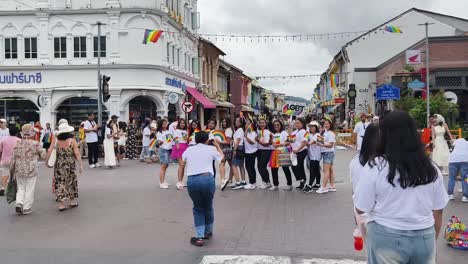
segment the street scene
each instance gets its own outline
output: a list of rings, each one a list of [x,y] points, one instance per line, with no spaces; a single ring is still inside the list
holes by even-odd
[[[0,236],[0,257],[7,263],[233,263],[400,264],[464,263],[468,242],[468,18],[468,2],[463,0],[397,1],[383,5],[380,1],[324,1],[104,0],[0,0]]]

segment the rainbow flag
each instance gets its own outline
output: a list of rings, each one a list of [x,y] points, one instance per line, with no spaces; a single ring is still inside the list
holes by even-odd
[[[167,134],[169,135],[166,135],[166,143],[171,143],[173,140],[173,136],[171,134]]]
[[[331,74],[330,77],[330,87],[335,88],[339,85],[339,74]]]
[[[273,144],[276,145],[282,144],[281,143],[281,136],[279,135],[275,136],[274,136],[273,140]]]
[[[46,135],[45,133],[44,140],[42,140],[46,143],[51,143],[52,141],[52,133],[47,133]]]
[[[151,140],[150,145],[149,144],[150,149],[155,149],[155,148],[157,144],[157,139],[155,138]]]
[[[264,134],[264,129],[262,129],[258,131],[258,136],[259,138],[263,138]]]
[[[251,124],[247,126],[246,129],[247,133],[250,133],[254,131],[253,126],[253,124]]]
[[[225,141],[227,140],[225,135],[224,131],[218,130],[214,130],[212,133],[214,137],[219,139],[219,141]]]
[[[147,44],[149,42],[157,43],[157,42],[161,36],[163,32],[162,30],[152,30],[146,29],[144,35],[144,37],[143,44]]]
[[[307,132],[304,134],[304,138],[308,139],[306,140],[309,141],[310,140],[310,136],[309,132]]]
[[[287,141],[293,143],[291,142],[295,142],[296,138],[296,135],[290,135],[287,137]]]
[[[399,27],[395,26],[386,26],[384,30],[391,33],[403,33],[403,32]]]

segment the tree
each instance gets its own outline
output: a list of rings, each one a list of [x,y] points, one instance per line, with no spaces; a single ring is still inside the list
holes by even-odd
[[[458,118],[459,114],[459,110],[457,105],[453,103],[447,101],[444,95],[444,91],[440,91],[430,97],[430,108],[431,114],[439,114],[443,116],[446,120],[450,127],[454,127],[456,118]],[[399,101],[395,102],[395,108],[397,109],[406,111],[417,121],[418,127],[422,128],[426,126],[426,100],[421,98],[415,98],[411,95],[403,97]]]

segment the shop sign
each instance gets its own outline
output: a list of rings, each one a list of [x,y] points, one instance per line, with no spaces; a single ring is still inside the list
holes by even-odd
[[[17,83],[15,84],[32,83],[41,83],[42,81],[42,73],[38,72],[34,74],[26,74],[22,72],[18,74],[16,73],[0,74],[0,84],[10,84]]]
[[[335,98],[334,100],[336,105],[337,104],[345,103],[345,98]]]
[[[406,50],[406,64],[411,65],[416,65],[421,63],[421,51],[419,50]]]
[[[399,100],[400,98],[400,90],[399,88],[392,85],[384,85],[382,86],[377,88],[377,92],[376,94],[377,100]]]
[[[165,82],[166,84],[166,85],[182,89],[182,91],[185,91],[187,87],[185,83],[181,80],[179,80],[175,78],[170,79],[172,78],[167,77]]]
[[[297,116],[301,115],[303,112],[305,107],[304,105],[292,104],[287,104],[283,106],[283,113],[284,115]]]

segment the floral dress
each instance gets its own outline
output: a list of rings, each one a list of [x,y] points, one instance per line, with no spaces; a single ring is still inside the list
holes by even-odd
[[[65,148],[57,148],[56,161],[54,168],[55,187],[56,201],[59,202],[63,202],[68,199],[73,199],[78,198],[78,186],[75,161],[75,156],[72,145],[71,147]]]
[[[133,124],[129,124],[127,134],[128,136],[126,144],[126,158],[131,159],[135,159],[137,155],[136,152],[136,126]]]

